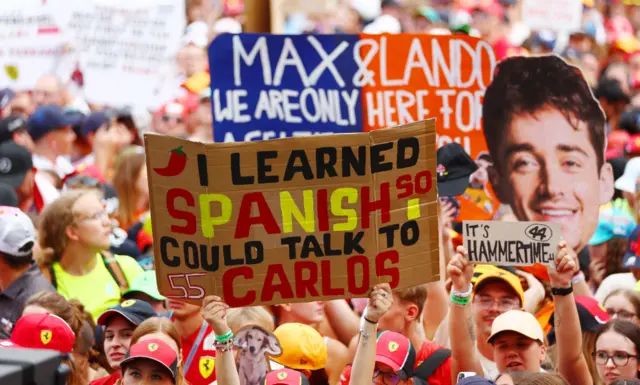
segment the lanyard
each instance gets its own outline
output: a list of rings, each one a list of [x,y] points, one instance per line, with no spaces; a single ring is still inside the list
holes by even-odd
[[[206,321],[203,321],[202,325],[195,341],[190,351],[184,366],[184,374],[186,375],[188,372],[197,351],[203,339],[207,329],[207,325]]]

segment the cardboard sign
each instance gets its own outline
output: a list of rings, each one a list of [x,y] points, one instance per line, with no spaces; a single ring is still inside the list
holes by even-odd
[[[320,136],[247,143],[203,144],[155,134],[145,134],[156,269],[160,291],[166,296],[199,303],[205,295],[216,294],[234,307],[366,296],[372,286],[388,281],[393,289],[401,289],[439,279],[439,267],[435,161],[435,120],[429,120],[391,129],[339,136]]]
[[[470,261],[484,264],[520,266],[530,266],[538,263],[550,266],[556,256],[557,246],[561,239],[561,231],[560,224],[552,222],[517,222],[495,221],[463,221],[463,235],[464,245],[468,252]]]
[[[533,30],[550,30],[559,33],[568,33],[580,30],[584,5],[582,1],[574,0],[523,0],[522,7],[522,21]]]

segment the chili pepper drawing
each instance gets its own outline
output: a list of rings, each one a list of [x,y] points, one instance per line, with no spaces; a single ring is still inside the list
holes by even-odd
[[[185,168],[187,159],[187,155],[183,150],[183,145],[172,150],[171,151],[171,155],[168,163],[166,167],[162,168],[154,168],[155,172],[160,175],[170,177],[179,175]]]

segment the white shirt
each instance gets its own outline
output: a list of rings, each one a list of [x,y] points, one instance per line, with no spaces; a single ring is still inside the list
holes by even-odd
[[[637,281],[632,273],[619,273],[615,274],[612,274],[608,276],[602,281],[595,294],[594,297],[599,303],[603,303],[607,296],[612,292],[618,289],[634,289]]]
[[[74,167],[69,160],[62,156],[58,156],[56,159],[56,163],[54,165],[49,159],[37,154],[32,154],[33,167],[39,170],[51,170],[55,171],[58,176],[62,178],[74,171]]]

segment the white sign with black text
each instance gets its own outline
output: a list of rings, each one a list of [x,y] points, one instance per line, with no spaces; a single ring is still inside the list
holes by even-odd
[[[471,262],[484,264],[518,266],[529,266],[538,263],[550,266],[556,256],[557,246],[561,239],[561,225],[553,222],[514,222],[492,221],[463,221],[463,241]]]

